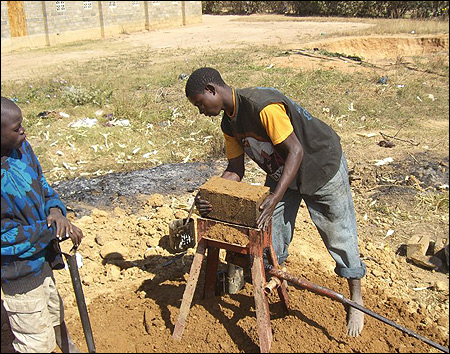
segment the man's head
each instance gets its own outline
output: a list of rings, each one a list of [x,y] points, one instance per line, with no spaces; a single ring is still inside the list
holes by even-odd
[[[20,148],[22,144],[26,137],[25,131],[22,125],[22,119],[23,121],[22,113],[19,107],[13,102],[5,97],[1,97],[1,146],[2,152],[5,151]]]
[[[186,84],[185,90],[186,96],[192,104],[198,108],[200,113],[210,116],[215,116],[219,114],[222,109],[224,109],[224,104],[222,94],[228,87],[223,80],[219,72],[212,68],[204,67],[194,71],[190,76]]]

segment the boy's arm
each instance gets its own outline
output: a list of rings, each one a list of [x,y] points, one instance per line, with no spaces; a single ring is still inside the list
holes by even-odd
[[[268,196],[263,202],[260,207],[261,213],[257,222],[259,228],[266,230],[275,208],[278,203],[282,198],[289,186],[295,178],[303,157],[303,149],[301,144],[294,133],[291,133],[288,138],[278,145],[286,152],[287,156],[282,175],[273,193]]]
[[[46,216],[46,223],[48,227],[56,227],[56,236],[58,239],[71,238],[74,244],[77,245],[81,243],[83,236],[82,230],[74,225],[66,218],[67,212],[65,205],[63,204],[58,195],[51,186],[47,183],[40,164],[30,145],[28,145],[33,161],[33,163],[37,171],[39,181],[42,187],[44,200],[44,212]]]
[[[222,173],[221,177],[225,179],[237,181],[241,181],[243,177],[245,169],[244,164],[244,152],[242,148],[233,137],[224,133],[226,153],[228,160],[228,165],[224,172]],[[211,204],[206,200],[202,199],[200,194],[198,194],[195,199],[196,208],[199,212],[201,216],[205,216],[211,212],[212,208]]]
[[[50,210],[53,208],[58,208],[60,209],[63,216],[67,216],[67,211],[65,206],[61,200],[60,199],[58,195],[51,186],[49,186],[44,176],[42,174],[41,177],[41,183],[43,187],[44,193],[45,209],[45,213],[47,216],[50,214]]]
[[[38,221],[32,225],[27,225],[25,226],[20,223],[15,221],[11,210],[2,197],[1,218],[1,256],[17,256],[20,258],[27,258],[39,252],[49,244],[50,240],[54,238],[52,228],[48,228],[46,220]]]
[[[238,157],[228,160],[228,165],[226,169],[221,176],[222,178],[235,181],[241,181],[244,173],[244,154],[240,154]],[[212,211],[212,207],[210,203],[206,200],[201,197],[200,192],[195,199],[195,203],[196,207],[200,214],[200,215],[204,217]]]
[[[58,195],[54,190],[47,182],[42,170],[41,166],[37,157],[32,150],[31,146],[29,146],[31,153],[32,158],[37,170],[38,177],[44,193],[44,200],[45,206],[44,204],[45,215],[48,216],[51,208],[59,208],[63,216],[67,216],[67,212],[65,206],[60,199]]]
[[[41,183],[43,187],[45,202],[45,212],[47,216],[46,222],[48,227],[56,227],[56,237],[60,240],[70,237],[72,241],[75,245],[79,245],[84,237],[82,230],[71,223],[67,218],[67,212],[65,206],[59,198],[56,192],[48,184],[42,173],[41,176]]]

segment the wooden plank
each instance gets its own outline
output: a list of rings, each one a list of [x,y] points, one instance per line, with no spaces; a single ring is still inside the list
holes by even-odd
[[[205,253],[206,249],[205,242],[203,241],[198,244],[196,252],[191,268],[188,281],[184,292],[179,314],[176,321],[174,331],[172,337],[176,340],[180,341],[185,327],[186,320],[188,316],[193,297],[195,292]]]
[[[206,273],[205,275],[204,298],[209,298],[215,296],[215,289],[217,274],[218,267],[219,253],[220,248],[210,246],[208,241],[207,252]]]
[[[266,282],[262,255],[260,255],[255,257],[251,269],[256,312],[259,338],[260,353],[269,353],[270,351],[272,339],[272,334],[268,301],[263,290]]]

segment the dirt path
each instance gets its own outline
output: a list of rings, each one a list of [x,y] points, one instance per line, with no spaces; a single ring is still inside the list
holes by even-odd
[[[48,76],[53,70],[57,72],[62,68],[69,70],[72,62],[82,63],[96,58],[125,55],[147,47],[150,52],[167,54],[165,60],[170,60],[171,51],[175,49],[194,49],[194,52],[209,51],[219,48],[237,48],[252,45],[278,45],[289,51],[293,51],[291,55],[275,58],[270,64],[308,69],[324,68],[350,71],[365,70],[359,64],[351,61],[317,55],[306,57],[299,55],[298,49],[319,47],[330,52],[341,52],[349,55],[358,54],[373,64],[380,62],[384,64],[394,62],[400,57],[405,57],[448,50],[449,43],[448,34],[427,36],[407,35],[396,36],[348,37],[342,40],[338,38],[328,40],[328,36],[344,32],[356,31],[370,28],[374,24],[353,22],[315,22],[275,21],[271,22],[243,21],[248,17],[236,16],[220,16],[204,15],[202,24],[147,32],[142,32],[120,35],[100,41],[91,41],[30,50],[23,50],[1,54],[1,74],[4,81],[25,80],[32,77],[39,77],[44,73]]]
[[[259,346],[252,285],[248,283],[242,293],[206,299],[201,298],[201,281],[194,297],[182,341],[177,343],[171,338],[195,250],[191,249],[182,257],[175,259],[168,245],[168,224],[174,219],[186,217],[196,186],[191,184],[180,194],[167,191],[145,193],[145,185],[139,179],[141,195],[108,195],[107,206],[101,205],[99,197],[105,197],[104,185],[119,186],[126,177],[112,174],[99,179],[60,184],[61,195],[66,195],[74,223],[83,229],[86,237],[79,249],[84,258],[84,264],[80,271],[94,335],[97,352],[258,352]],[[363,281],[363,295],[366,307],[409,329],[445,346],[449,345],[448,267],[432,272],[407,262],[400,248],[404,238],[389,244],[380,229],[386,225],[366,218],[364,207],[374,192],[402,210],[412,209],[411,196],[402,188],[383,190],[378,183],[378,177],[408,176],[415,173],[412,169],[429,162],[430,168],[420,172],[427,184],[422,188],[437,188],[448,180],[448,151],[423,155],[417,166],[412,159],[400,165],[377,168],[354,163],[350,166],[358,177],[353,184],[360,237],[360,251],[369,270]],[[368,27],[365,23],[251,22],[232,22],[233,17],[204,16],[202,25],[119,36],[115,38],[69,46],[2,54],[2,80],[20,80],[50,72],[52,68],[103,56],[122,55],[147,46],[150,51],[169,53],[171,49],[192,48],[199,50],[245,46],[249,44],[282,44],[287,49],[298,49],[300,45],[322,40],[321,34]],[[367,315],[362,337],[350,338],[345,335],[345,312],[342,305],[326,298],[290,286],[291,312],[284,315],[276,294],[270,297],[271,322],[273,331],[272,352],[439,352],[428,345]],[[289,273],[337,291],[348,297],[346,282],[333,273],[333,263],[308,215],[306,208],[300,207],[287,266]],[[63,270],[55,273],[65,305],[67,323],[77,345],[87,350],[68,271]],[[338,68],[344,70],[361,70],[357,64],[342,60],[293,54],[280,59],[277,65],[311,68]],[[375,42],[365,48],[367,58],[371,53],[395,53],[384,41]],[[420,220],[398,221],[397,230],[425,230]],[[2,352],[11,352],[10,337],[2,312]],[[431,225],[436,235],[448,236],[448,218]],[[257,168],[250,168],[246,175],[261,183],[263,177]],[[338,47],[333,40],[329,45],[330,50],[342,52],[355,45],[345,41],[345,47]],[[213,172],[208,168],[194,171],[202,175],[195,180],[200,183]],[[359,156],[369,152],[353,150],[348,152],[351,161],[360,161]],[[82,187],[90,192],[69,197],[65,192]],[[154,169],[163,182],[167,170]],[[448,34],[441,42],[448,52]],[[177,180],[176,167],[170,171]],[[438,44],[432,51],[443,50]],[[224,161],[218,161],[218,167],[223,167]],[[161,181],[147,177],[145,181]],[[183,175],[191,175],[181,168]]]
[[[330,34],[336,32],[363,29],[373,25],[362,23],[328,22],[314,23],[313,27],[310,22],[240,22],[232,21],[239,16],[218,16],[204,15],[202,24],[161,30],[159,31],[134,33],[127,35],[121,35],[101,41],[94,41],[84,42],[80,45],[67,45],[35,50],[31,53],[25,50],[1,54],[1,70],[2,80],[19,80],[39,75],[43,70],[47,73],[56,67],[70,67],[70,63],[74,61],[79,63],[95,58],[113,56],[148,47],[152,51],[167,51],[171,49],[188,48],[202,49],[231,48],[253,44],[286,44],[286,48],[295,48],[298,44],[308,41],[319,39],[324,32]]]

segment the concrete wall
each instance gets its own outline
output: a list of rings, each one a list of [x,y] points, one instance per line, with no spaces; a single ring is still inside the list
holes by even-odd
[[[201,23],[202,19],[202,10],[201,1],[1,1],[1,50],[7,52],[15,49],[40,47],[83,40],[104,38],[113,36],[117,34],[172,27]]]

